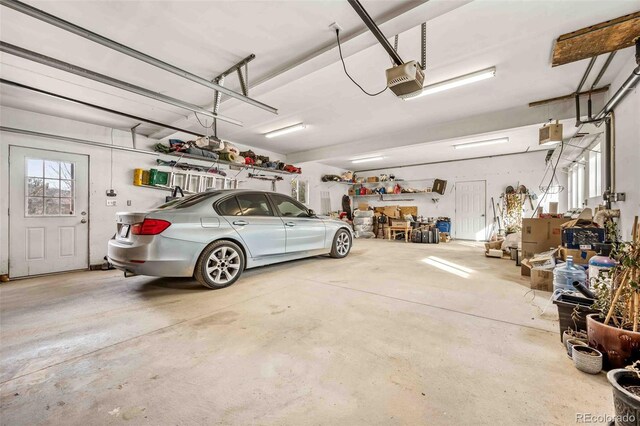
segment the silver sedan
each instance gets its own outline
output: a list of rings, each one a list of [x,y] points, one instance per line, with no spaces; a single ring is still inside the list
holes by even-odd
[[[108,244],[108,260],[117,268],[125,271],[125,275],[144,275],[168,277],[194,277],[203,285],[210,288],[220,288],[233,284],[245,269],[327,253],[333,258],[342,258],[348,255],[352,245],[353,235],[348,225],[341,221],[319,217],[314,212],[290,197],[278,193],[249,190],[218,190],[198,194],[172,201],[154,210],[138,213],[127,212],[117,213],[117,232]]]

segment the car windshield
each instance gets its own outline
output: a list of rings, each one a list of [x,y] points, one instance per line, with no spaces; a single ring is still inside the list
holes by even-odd
[[[220,191],[213,191],[209,192],[205,192],[192,195],[175,199],[168,202],[156,208],[159,210],[164,210],[181,209],[190,207],[199,203],[207,199],[217,195],[221,193]]]

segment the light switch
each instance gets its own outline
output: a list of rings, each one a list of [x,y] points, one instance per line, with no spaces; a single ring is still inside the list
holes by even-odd
[[[116,206],[117,204],[117,200],[113,199],[107,199],[106,201],[106,205],[109,206]]]

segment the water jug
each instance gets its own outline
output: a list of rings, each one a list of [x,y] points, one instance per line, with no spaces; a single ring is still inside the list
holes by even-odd
[[[574,265],[572,256],[567,256],[566,263],[559,265],[554,268],[553,275],[554,292],[561,290],[571,292],[575,292],[577,291],[573,285],[573,282],[578,282],[586,286],[586,272],[580,267]]]

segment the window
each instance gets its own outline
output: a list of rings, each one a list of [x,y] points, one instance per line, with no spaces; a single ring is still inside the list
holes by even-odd
[[[583,207],[585,196],[584,188],[585,170],[584,164],[582,164],[582,159],[579,160],[569,167],[568,186],[569,187],[568,194],[569,200],[568,204],[570,209],[580,208]]]
[[[588,187],[589,197],[598,197],[602,195],[602,187],[601,180],[602,176],[601,161],[601,146],[600,143],[592,147],[588,155],[588,174],[589,178]]]
[[[217,206],[218,213],[224,216],[241,216],[242,212],[235,197],[231,197],[219,203]]]
[[[301,181],[295,177],[291,182],[291,197],[303,204],[308,204],[309,200],[309,196],[308,192],[309,188],[308,185],[308,181]]]
[[[25,199],[27,216],[53,216],[74,215],[75,199],[74,164],[69,162],[50,160],[26,158],[26,190]]]
[[[247,216],[273,216],[272,210],[265,195],[263,194],[241,194],[236,197],[242,211],[242,215]]]
[[[302,205],[287,197],[279,195],[272,195],[272,198],[278,210],[282,216],[287,217],[309,217],[308,210]]]

